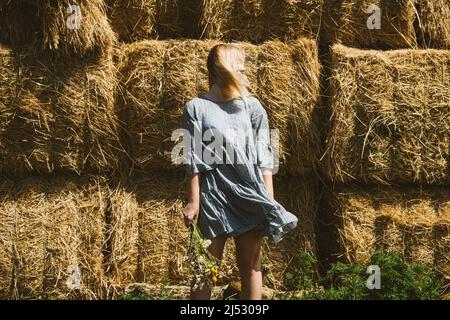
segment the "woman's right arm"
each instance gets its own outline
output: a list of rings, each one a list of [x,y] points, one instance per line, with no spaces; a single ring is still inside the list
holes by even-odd
[[[192,175],[188,178],[188,203],[184,211],[184,219],[186,227],[187,227],[198,218],[200,209],[200,175],[201,174],[197,173]]]
[[[185,146],[187,150],[186,165],[186,171],[188,183],[188,193],[187,197],[188,203],[184,210],[184,221],[187,228],[188,226],[198,218],[200,209],[200,169],[197,165],[199,162],[196,156],[194,139],[197,133],[201,134],[201,125],[196,116],[194,105],[191,103],[187,103],[184,108],[181,120],[182,127],[186,130],[184,138],[185,140]]]

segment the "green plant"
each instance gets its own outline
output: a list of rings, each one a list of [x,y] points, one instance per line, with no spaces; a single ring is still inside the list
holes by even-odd
[[[122,300],[151,300],[150,297],[147,293],[140,291],[132,291],[126,293],[122,296]]]
[[[370,290],[368,295],[369,299],[387,299],[392,300],[419,299],[424,300],[435,299],[439,299],[440,292],[442,291],[442,286],[436,274],[431,265],[424,265],[415,263],[408,266],[396,253],[389,253],[385,255],[380,251],[377,251],[371,258],[371,264],[379,266],[381,271],[382,285],[380,290]]]
[[[300,252],[295,261],[293,270],[285,274],[285,283],[287,287],[293,290],[309,290],[313,289],[317,287],[317,283],[318,275],[315,266],[317,262],[315,258],[309,254],[305,252]]]
[[[369,289],[366,283],[369,276],[367,272],[367,266],[355,263],[351,264],[337,263],[333,264],[324,277],[318,279],[317,283],[311,283],[311,278],[307,272],[302,275],[296,273],[306,269],[303,267],[297,268],[295,274],[287,274],[287,280],[296,284],[296,289],[300,289],[317,288],[319,284],[324,286],[326,289],[322,291],[318,290],[312,290],[306,291],[302,298],[309,300],[313,299],[324,300],[405,300],[409,299],[414,300],[432,300],[439,299],[443,289],[443,287],[433,267],[429,265],[415,264],[408,265],[402,260],[398,254],[392,252],[384,253],[378,250],[371,258],[371,264],[380,267],[381,287],[378,289]]]

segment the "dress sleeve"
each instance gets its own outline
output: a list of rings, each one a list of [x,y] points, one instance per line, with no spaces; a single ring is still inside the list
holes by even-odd
[[[181,119],[181,125],[184,130],[183,137],[185,151],[184,156],[184,162],[186,166],[186,171],[187,177],[202,171],[201,167],[202,143],[201,136],[202,138],[202,128],[201,123],[197,117],[193,103],[188,102],[184,107]]]
[[[258,99],[254,98],[252,100],[252,114],[251,112],[252,127],[255,139],[255,143],[257,158],[257,165],[261,168],[274,169],[273,153],[273,149],[270,141],[270,130],[268,116],[266,111]]]

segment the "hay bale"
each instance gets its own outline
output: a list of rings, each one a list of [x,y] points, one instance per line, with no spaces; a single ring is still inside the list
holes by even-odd
[[[371,188],[362,190],[347,188],[336,192],[333,196],[332,205],[334,214],[339,218],[338,232],[340,236],[339,240],[341,247],[340,255],[348,262],[358,262],[364,264],[369,263],[371,255],[378,249],[397,252],[408,264],[413,262],[427,264],[435,263],[436,257],[433,240],[433,231],[438,216],[448,214],[450,194],[444,189],[419,190],[411,188],[396,189],[390,188]]]
[[[359,181],[367,183],[411,183],[415,182],[445,184],[450,182],[449,169],[450,142],[448,134],[450,127],[448,71],[449,52],[444,50],[401,50],[384,52],[359,50],[337,45],[333,47],[332,106],[333,117],[327,143],[326,168],[329,176],[335,181],[342,182]]]
[[[302,37],[306,37],[312,39],[318,39],[320,27],[322,23],[322,12],[325,0],[286,0],[282,1],[270,1],[267,10],[270,14],[265,23],[269,24],[268,30],[270,37],[286,41],[290,40],[294,40]]]
[[[450,49],[450,8],[447,0],[415,0],[418,15],[416,31],[419,43],[420,43],[421,47],[430,48],[443,48]]]
[[[450,204],[448,203],[444,207],[443,212],[438,218],[433,227],[435,258],[434,263],[438,271],[443,277],[444,282],[447,292],[450,288]]]
[[[279,154],[281,155],[280,160],[284,162],[284,158],[287,152],[291,151],[288,145],[286,145],[287,137],[289,134],[288,130],[289,122],[293,120],[291,116],[296,114],[293,110],[293,105],[292,94],[295,90],[293,80],[294,69],[291,48],[286,44],[279,42],[267,42],[261,46],[258,59],[259,66],[258,73],[258,96],[261,97],[261,103],[264,105],[269,116],[269,121],[271,128],[275,128],[279,130],[279,139],[280,143]]]
[[[117,130],[118,120],[114,107],[116,85],[117,81],[116,70],[110,56],[103,56],[99,59],[93,58],[74,58],[69,61],[36,55],[34,51],[27,49],[15,51],[3,48],[0,51],[0,68],[2,72],[0,87],[1,94],[0,101],[2,123],[0,127],[0,171],[6,174],[23,174],[29,172],[45,173],[64,170],[79,173],[85,171],[108,172],[118,167],[118,155],[120,148]]]
[[[130,42],[148,39],[167,38],[176,38],[181,36],[185,33],[184,17],[187,9],[184,1],[176,0],[106,0],[108,7],[108,14],[114,31],[118,33],[120,40],[126,42]]]
[[[143,247],[147,249],[143,253],[142,261],[144,278],[147,283],[152,281],[156,283],[161,283],[165,281],[170,281],[170,283],[178,283],[186,279],[187,267],[185,260],[189,243],[189,230],[184,226],[183,217],[183,212],[185,204],[184,195],[185,182],[180,174],[165,174],[163,176],[154,172],[148,181],[138,182],[139,199],[145,213],[141,238]]]
[[[361,48],[388,49],[411,48],[415,47],[444,49],[449,47],[450,11],[448,4],[445,0],[401,0],[387,1],[379,0],[375,1],[337,0],[333,1],[325,1],[323,8],[323,21],[322,38],[324,43],[331,44],[339,42],[347,46]],[[368,19],[372,14],[367,14],[368,5],[377,5],[381,10],[381,29],[368,30],[367,23]]]
[[[104,297],[107,288],[104,279],[102,267],[104,238],[103,233],[103,217],[106,202],[105,179],[96,177],[64,177],[60,176],[46,177],[31,176],[31,177],[10,182],[9,193],[2,189],[0,217],[2,223],[1,236],[3,254],[0,265],[4,270],[1,275],[2,297],[14,299],[96,299]],[[79,270],[81,288],[69,288],[66,283],[73,275],[75,268]],[[8,186],[6,181],[2,186]]]
[[[43,274],[45,262],[44,260],[46,247],[46,228],[47,222],[51,213],[47,205],[46,192],[46,183],[37,178],[33,177],[24,180],[21,184],[14,186],[13,215],[14,219],[13,234],[13,282],[11,290],[11,299],[31,299],[42,298],[44,293],[43,288]]]
[[[162,133],[165,138],[160,145],[159,156],[164,159],[168,169],[173,165],[171,162],[170,153],[174,145],[170,140],[173,130],[180,128],[180,117],[185,103],[201,94],[199,90],[200,84],[199,80],[202,76],[200,73],[200,66],[206,64],[206,60],[201,59],[200,52],[211,48],[215,44],[196,40],[189,40],[185,41],[169,41],[165,57],[165,68],[163,94],[161,105],[163,113],[162,116],[163,129]],[[204,46],[203,50],[198,49]]]
[[[0,131],[0,143],[1,149],[0,162],[0,171],[11,173],[19,173],[28,171],[32,168],[39,172],[48,172],[52,170],[51,145],[52,123],[54,119],[51,113],[50,88],[50,69],[34,62],[35,57],[28,52],[21,53],[2,48],[0,52],[0,66],[2,73],[0,88],[1,92],[0,99],[1,118]],[[44,63],[48,62],[48,58],[39,61]]]
[[[190,27],[183,24],[184,20],[184,15],[187,14],[187,7],[184,1],[180,0],[156,0],[157,5],[156,20],[159,35],[162,38],[176,38],[184,35],[185,29]]]
[[[401,203],[399,204],[380,204],[380,214],[375,217],[374,227],[375,237],[375,242],[379,248],[385,252],[394,252],[403,257],[405,250],[405,233],[404,235],[405,228],[402,213]]]
[[[102,264],[104,259],[103,252],[106,240],[104,236],[104,215],[106,210],[107,198],[106,179],[103,177],[87,176],[79,178],[73,177],[53,176],[49,181],[47,194],[49,214],[46,231],[47,237],[45,244],[45,268],[43,272],[44,279],[43,284],[44,297],[56,299],[102,299],[106,297],[107,285]],[[80,280],[80,287],[71,289],[67,284],[79,270]]]
[[[112,298],[117,298],[117,290],[127,284],[138,281],[140,276],[138,267],[140,263],[140,254],[143,247],[139,242],[140,223],[142,219],[143,212],[139,212],[139,207],[135,196],[132,192],[127,192],[125,186],[119,185],[109,190],[109,206],[105,218],[109,249],[105,265],[105,274],[108,279],[108,284],[111,289],[109,296]]]
[[[316,241],[315,224],[320,190],[314,177],[310,176],[303,177],[304,182],[300,184],[292,178],[280,176],[275,178],[275,199],[287,209],[298,217],[299,221],[297,228],[288,234],[284,240],[275,246],[270,246],[266,243],[263,248],[263,261],[267,272],[266,281],[266,286],[277,290],[294,289],[287,287],[285,280],[286,273],[293,272],[298,265],[298,257],[300,253],[307,253],[318,261],[318,251]],[[319,266],[315,265],[316,271]]]
[[[13,263],[13,245],[14,223],[14,214],[12,197],[13,181],[5,179],[0,183],[0,276],[0,299],[5,300],[11,296],[12,277]]]
[[[118,35],[120,41],[130,42],[145,39],[150,39],[157,36],[157,29],[155,25],[156,21],[156,0],[129,0],[125,1],[121,0],[107,0],[108,14],[113,29]]]
[[[127,142],[129,153],[133,161],[141,168],[151,168],[157,161],[157,155],[160,144],[163,139],[161,136],[162,128],[161,117],[163,113],[161,107],[161,103],[163,91],[164,71],[164,55],[166,51],[167,43],[158,41],[146,41],[131,44],[123,49],[125,58],[119,65],[122,77],[121,82],[123,85],[123,93],[121,97],[119,114],[121,119],[124,124],[124,133],[127,137]]]
[[[164,42],[144,42],[126,47],[121,66],[124,86],[123,102],[121,106],[125,130],[128,136],[131,156],[138,169],[157,168],[168,169],[174,167],[170,160],[171,153],[174,143],[170,141],[172,132],[179,127],[179,121],[184,104],[191,99],[198,96],[208,90],[208,79],[206,65],[207,53],[218,41],[200,41],[196,40],[174,41]],[[279,129],[281,150],[280,158],[282,164],[287,162],[288,153],[292,154],[293,163],[288,165],[293,172],[303,173],[314,167],[318,154],[317,131],[313,119],[319,97],[319,77],[320,71],[315,44],[312,40],[302,39],[293,43],[292,48],[278,41],[271,41],[259,46],[243,43],[239,43],[247,51],[247,74],[252,86],[251,91],[257,96],[267,109],[272,128]]]
[[[104,0],[91,0],[37,1],[21,0],[17,1],[1,0],[0,5],[0,20],[7,19],[8,24],[2,25],[0,32],[7,44],[22,46],[34,43],[36,50],[51,51],[65,56],[70,55],[86,55],[101,51],[111,46],[117,39],[109,24],[106,14]],[[74,21],[78,11],[81,18],[79,25]],[[76,10],[73,6],[77,6]]]
[[[292,0],[285,0],[281,1],[269,0],[234,1],[232,0],[220,1],[202,0],[199,5],[195,0],[190,5],[200,11],[199,24],[200,33],[199,38],[219,39],[227,41],[231,40],[246,41],[259,43],[269,39],[292,40],[302,37],[317,38],[320,23],[323,0],[310,0],[306,1]]]
[[[287,146],[286,151],[288,153],[286,161],[288,171],[293,174],[304,175],[311,174],[316,171],[321,152],[320,133],[321,129],[319,123],[318,117],[321,107],[321,87],[320,83],[321,67],[319,62],[317,45],[315,41],[305,39],[301,41],[296,41],[291,44],[293,61],[291,101],[292,105],[290,120],[286,129],[280,128],[280,132],[284,130],[288,131],[288,136],[285,142]]]
[[[0,42],[5,43],[14,44],[12,43],[25,44],[34,43],[38,38],[43,39],[42,30],[36,28],[40,22],[36,14],[36,9],[35,4],[28,0],[16,0],[12,1],[8,0],[0,0]]]
[[[117,70],[112,60],[112,56],[108,54],[100,59],[73,59],[70,64],[63,65],[61,60],[58,64],[59,68],[55,72],[55,101],[54,110],[55,120],[53,136],[53,148],[55,167],[70,171],[79,173],[83,172],[106,173],[116,170],[119,166],[119,160],[123,150],[119,142],[119,137],[118,133],[119,121],[115,106],[116,90],[118,85]]]
[[[182,218],[183,202],[178,184],[182,177],[177,174],[151,172],[145,178],[135,175],[125,182],[116,186],[112,189],[111,234],[112,241],[111,252],[120,252],[111,255],[109,264],[113,271],[110,277],[110,282],[117,291],[133,281],[162,284],[167,280],[176,281],[182,278],[184,273],[182,264],[188,244],[188,230],[182,225]],[[125,204],[127,209],[122,209]]]
[[[324,32],[326,41],[329,43],[339,42],[347,46],[359,48],[373,48],[386,49],[409,48],[417,45],[415,31],[414,27],[415,13],[414,1],[408,0],[395,0],[391,1],[377,0],[365,0],[361,1],[351,0],[339,0],[338,2],[332,1],[326,2],[324,13]],[[371,5],[375,5],[381,9],[381,29],[369,29],[367,24],[372,13],[368,14],[367,11]]]
[[[154,172],[150,174],[148,179],[135,179],[133,183],[137,199],[142,215],[140,235],[141,257],[141,264],[143,279],[146,283],[162,283],[168,280],[174,283],[184,278],[186,271],[183,263],[189,243],[188,229],[184,226],[183,221],[184,198],[183,193],[184,183],[182,177],[178,174],[172,174],[168,173],[162,174]]]
[[[426,264],[433,264],[434,260],[433,226],[437,219],[437,215],[432,202],[429,200],[419,203],[412,203],[410,207],[411,216],[405,226],[404,232],[405,250],[405,260],[408,262],[418,262]]]

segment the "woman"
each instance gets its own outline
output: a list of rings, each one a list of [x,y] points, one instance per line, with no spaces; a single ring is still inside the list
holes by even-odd
[[[259,101],[249,94],[249,84],[245,74],[245,53],[242,48],[235,44],[219,44],[210,51],[207,63],[210,87],[209,92],[188,102],[183,109],[182,126],[188,133],[185,137],[187,152],[186,158],[188,181],[188,204],[184,211],[186,227],[196,220],[204,236],[212,241],[208,251],[220,260],[227,238],[233,236],[235,241],[237,262],[241,278],[241,300],[262,299],[261,240],[266,235],[273,244],[282,240],[284,235],[297,226],[297,218],[282,207],[274,198],[272,177],[274,166],[272,147],[269,141],[270,134],[267,113]],[[191,299],[210,299],[211,287],[195,291],[191,290]]]

